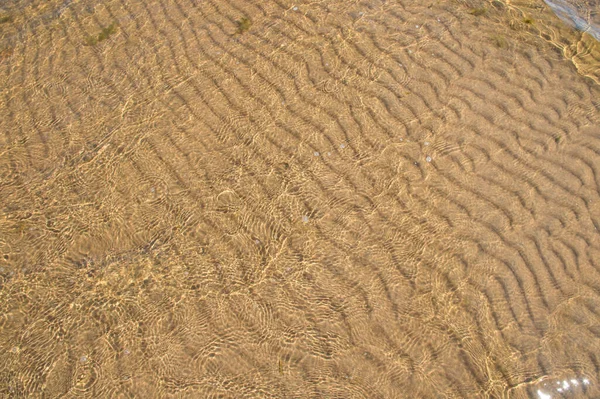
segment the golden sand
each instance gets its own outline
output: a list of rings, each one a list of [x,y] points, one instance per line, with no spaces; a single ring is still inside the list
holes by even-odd
[[[600,396],[600,48],[590,36],[564,26],[542,1],[417,1],[157,0],[3,1],[0,38],[0,398],[539,398]]]

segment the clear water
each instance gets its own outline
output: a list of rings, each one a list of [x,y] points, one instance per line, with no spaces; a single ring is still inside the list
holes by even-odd
[[[272,398],[427,398],[600,398],[600,47],[594,39],[563,26],[541,1],[291,0],[0,0],[0,398]],[[595,15],[589,5],[573,9],[579,28],[590,31]]]
[[[545,0],[546,4],[550,6],[560,19],[577,29],[586,32],[595,38],[595,39],[600,41],[600,15],[598,15],[600,8],[600,2],[596,1],[590,1],[584,2],[569,0]]]

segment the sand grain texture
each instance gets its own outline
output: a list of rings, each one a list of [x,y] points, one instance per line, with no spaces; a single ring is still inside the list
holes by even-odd
[[[212,0],[16,2],[1,10],[0,39],[0,396],[10,398],[98,397],[183,398],[528,398],[543,394],[598,397],[600,333],[600,74],[597,45],[589,36],[564,27],[542,2],[490,2],[332,1],[312,2]]]

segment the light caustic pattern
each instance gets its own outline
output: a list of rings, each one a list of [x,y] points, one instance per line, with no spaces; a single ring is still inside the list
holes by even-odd
[[[14,398],[503,398],[599,397],[600,339],[600,121],[597,53],[580,32],[564,29],[543,2],[463,1],[389,1],[180,0],[32,1],[3,2],[0,18],[0,396]]]
[[[597,0],[586,1],[544,0],[557,15],[568,24],[582,31],[584,31],[596,39],[600,41],[600,15],[598,12],[600,8],[600,2]]]

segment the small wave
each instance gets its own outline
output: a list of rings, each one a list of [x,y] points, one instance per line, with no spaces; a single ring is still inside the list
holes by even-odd
[[[559,18],[568,24],[579,30],[587,33],[594,37],[596,40],[600,41],[600,23],[591,20],[589,16],[593,15],[597,12],[592,4],[584,5],[579,7],[564,0],[544,0],[546,4],[550,7]]]

